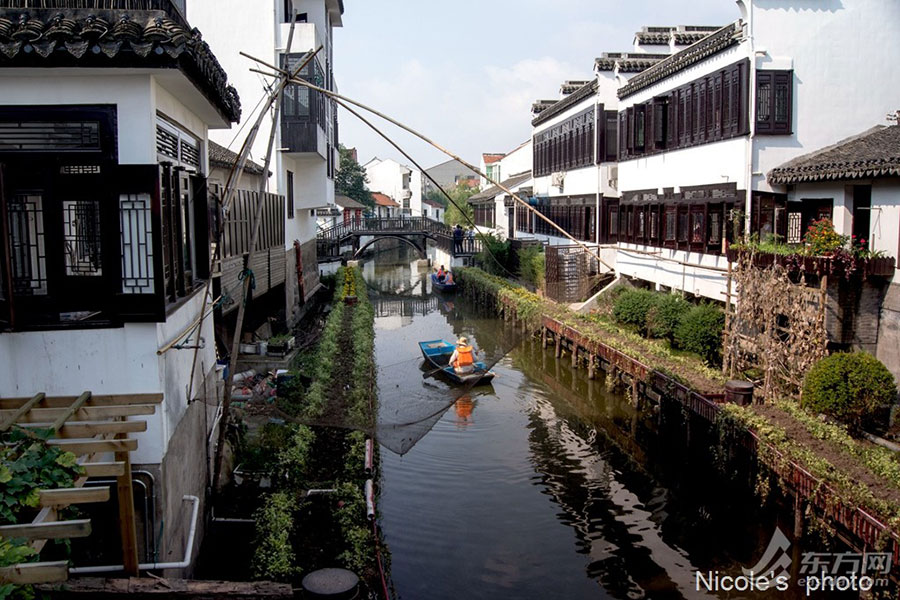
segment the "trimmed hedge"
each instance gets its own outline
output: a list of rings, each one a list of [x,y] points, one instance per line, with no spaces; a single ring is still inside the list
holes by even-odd
[[[715,305],[708,303],[702,303],[692,307],[682,318],[675,329],[674,336],[675,345],[680,348],[700,355],[707,363],[718,365],[721,359],[722,332],[723,334],[725,316],[723,311]]]
[[[820,360],[811,368],[804,379],[801,403],[804,408],[829,415],[857,430],[885,424],[888,411],[897,394],[894,377],[878,359],[865,352],[835,353]]]

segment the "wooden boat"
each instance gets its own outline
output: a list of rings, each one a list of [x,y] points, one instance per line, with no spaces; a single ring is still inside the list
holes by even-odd
[[[439,291],[456,291],[456,282],[446,283],[440,282],[436,274],[432,273],[431,275],[432,285],[433,288]]]
[[[484,362],[478,360],[474,364],[474,373],[462,375],[456,373],[455,369],[448,364],[455,347],[453,344],[444,340],[431,340],[419,342],[420,349],[426,361],[425,365],[430,369],[435,370],[453,383],[459,385],[471,384],[476,385],[483,385],[488,383],[496,376],[493,371],[488,370]]]

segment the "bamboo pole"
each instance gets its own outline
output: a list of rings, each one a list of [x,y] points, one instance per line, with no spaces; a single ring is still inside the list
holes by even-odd
[[[250,277],[245,277],[237,315],[230,362],[229,374],[226,380],[223,393],[222,416],[217,439],[212,485],[213,494],[215,492],[221,472],[224,455],[225,436],[230,418],[230,407],[232,395],[233,380],[236,370],[240,340],[245,312],[247,295],[249,291]],[[265,161],[263,167],[263,175],[260,189],[264,191],[266,179],[272,154],[275,128],[278,124],[279,106],[282,93],[290,81],[287,77],[282,77],[279,82],[273,95],[270,95],[270,107],[273,101],[276,107],[273,114],[272,129],[269,137]],[[263,203],[261,193],[254,217],[253,232],[250,244],[250,251],[245,264],[249,265],[252,258],[255,253],[259,235],[259,225]],[[310,53],[302,63],[294,70],[294,74],[299,73],[321,50],[323,46],[319,46],[314,52]],[[260,117],[255,125],[253,134],[254,138],[262,121]],[[290,39],[292,35],[295,20],[292,20]],[[261,118],[266,113],[262,110]]]
[[[503,191],[508,194],[517,202],[531,211],[568,239],[591,255],[609,269],[614,270],[614,268],[603,260],[598,252],[594,252],[592,248],[577,239],[549,218],[537,211],[510,189],[483,173],[476,167],[464,159],[438,144],[423,134],[377,110],[362,103],[347,97],[314,85],[304,80],[293,78],[291,81],[328,96],[357,106],[374,114],[417,137],[448,156],[458,161],[466,167]],[[285,74],[283,70],[262,60],[241,52],[241,54],[275,71],[276,74],[257,71],[264,75],[275,76]]]

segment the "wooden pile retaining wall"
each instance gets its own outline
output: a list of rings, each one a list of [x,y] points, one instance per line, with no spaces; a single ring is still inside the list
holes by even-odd
[[[889,552],[892,557],[891,578],[900,578],[900,536],[884,523],[861,507],[843,502],[837,491],[794,461],[787,458],[777,449],[748,428],[740,443],[749,450],[779,478],[782,484],[795,498],[795,536],[800,534],[806,507],[811,506],[835,527],[839,537],[857,552]],[[539,335],[544,348],[553,343],[556,357],[561,358],[564,349],[570,353],[572,369],[585,364],[590,379],[594,378],[598,366],[612,376],[618,376],[631,385],[633,402],[645,397],[658,403],[663,398],[674,400],[714,426],[725,400],[725,393],[700,393],[679,382],[669,375],[653,368],[605,344],[592,340],[577,330],[547,315],[541,315],[538,330],[532,333]],[[500,298],[500,313],[505,321],[526,331],[535,327],[535,320],[518,319],[516,303],[506,298]],[[469,289],[463,277],[457,277],[466,293],[483,302],[489,299],[496,303],[497,297],[483,289]]]

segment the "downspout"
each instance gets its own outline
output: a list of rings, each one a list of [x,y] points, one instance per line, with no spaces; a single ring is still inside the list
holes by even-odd
[[[595,203],[595,238],[598,248],[598,255],[600,251],[600,240],[601,236],[600,229],[601,223],[600,214],[602,190],[602,186],[601,167],[599,163],[599,149],[598,142],[600,130],[599,109],[599,75],[598,77],[598,88],[594,104],[594,122],[595,128],[592,142],[594,150],[593,155],[593,165],[596,171],[597,177],[597,187]]]
[[[746,176],[745,221],[744,234],[745,240],[749,239],[752,215],[753,168],[756,116],[756,89],[755,85],[756,59],[754,36],[753,7],[754,0],[746,0],[748,17],[748,34],[750,61],[750,70],[748,76],[748,117],[749,135],[746,150]]]
[[[183,569],[190,565],[192,556],[198,519],[199,505],[199,497],[192,495],[185,495],[182,499],[192,502],[192,506],[191,523],[183,560],[179,562],[151,563],[142,563],[138,565],[138,570]],[[106,565],[104,566],[94,566],[70,568],[69,573],[74,575],[123,571],[125,565]]]

